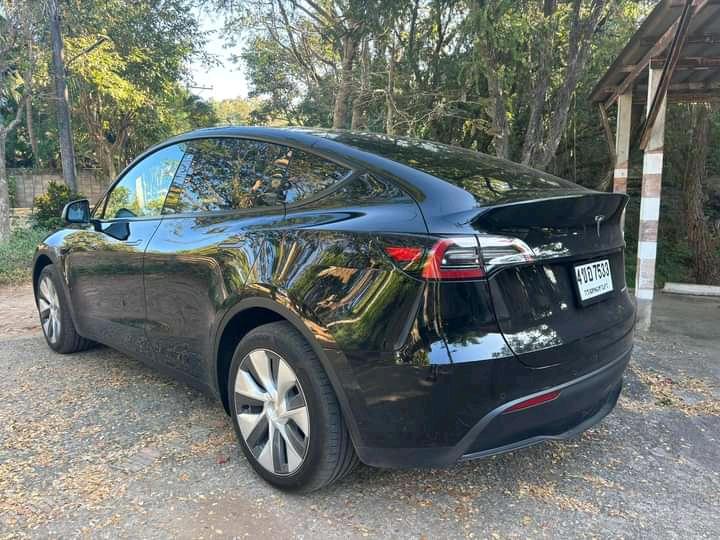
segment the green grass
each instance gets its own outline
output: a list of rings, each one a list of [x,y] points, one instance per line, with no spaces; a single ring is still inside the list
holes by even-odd
[[[27,229],[15,229],[12,233],[9,241],[0,243],[0,285],[19,284],[30,282],[31,277],[31,269],[32,261],[35,249],[48,233],[46,229],[32,228]]]

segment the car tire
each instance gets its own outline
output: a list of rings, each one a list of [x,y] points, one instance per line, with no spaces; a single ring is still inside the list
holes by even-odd
[[[86,349],[92,346],[93,342],[80,336],[77,332],[71,316],[67,299],[55,265],[49,264],[43,268],[38,278],[35,290],[35,299],[44,336],[49,347],[56,352],[63,354],[75,353]]]
[[[310,492],[331,484],[348,474],[358,462],[337,398],[318,357],[303,336],[288,322],[275,322],[258,327],[249,332],[238,344],[231,363],[228,384],[228,402],[234,426],[243,451],[254,470],[269,483],[283,491]]]

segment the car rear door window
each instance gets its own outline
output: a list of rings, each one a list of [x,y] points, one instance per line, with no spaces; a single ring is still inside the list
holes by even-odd
[[[292,149],[292,157],[290,161],[285,199],[286,204],[295,203],[312,196],[337,183],[349,174],[350,170],[318,156],[296,149]]]
[[[216,138],[190,141],[177,173],[166,207],[166,213],[209,212],[279,206],[283,205],[287,188],[288,165],[291,154],[287,147],[259,141],[227,138]]]
[[[177,144],[160,149],[146,157],[127,171],[106,197],[103,215],[104,219],[146,217],[160,216],[170,186],[184,152],[184,145]]]

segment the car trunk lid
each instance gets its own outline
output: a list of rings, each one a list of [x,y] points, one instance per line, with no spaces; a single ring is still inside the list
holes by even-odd
[[[519,200],[497,204],[481,209],[471,222],[478,236],[499,326],[509,346],[521,361],[534,367],[542,367],[580,358],[592,362],[599,350],[609,346],[631,331],[634,319],[634,306],[626,288],[624,270],[622,215],[627,198],[623,195],[585,191],[551,198]],[[613,290],[585,300],[580,296],[578,265],[607,261]]]

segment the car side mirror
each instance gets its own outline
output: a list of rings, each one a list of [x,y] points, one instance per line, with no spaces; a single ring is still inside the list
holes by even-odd
[[[73,201],[64,206],[61,216],[64,222],[70,224],[90,224],[90,205],[88,199],[82,199],[80,200]]]

